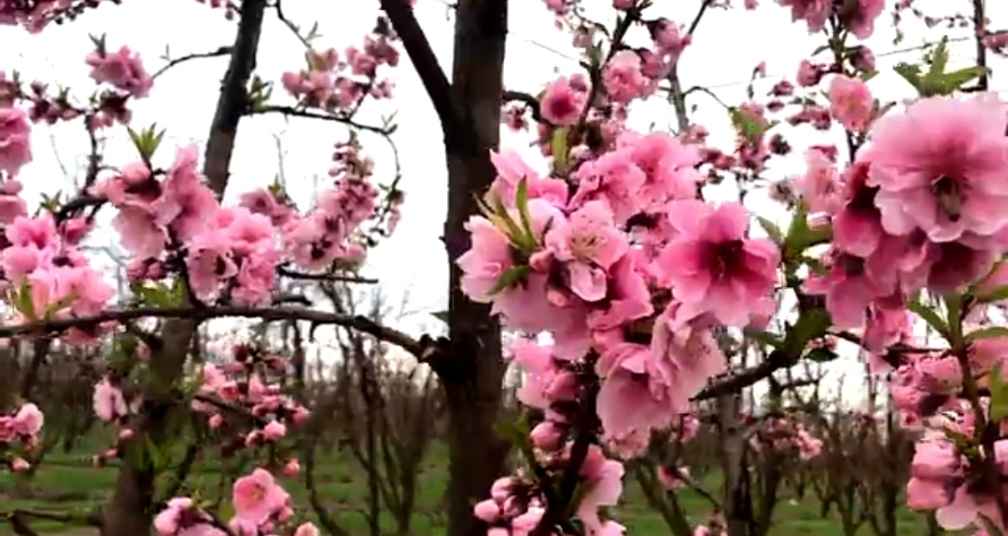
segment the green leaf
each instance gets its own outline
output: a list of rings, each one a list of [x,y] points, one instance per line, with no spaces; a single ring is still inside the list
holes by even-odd
[[[804,203],[800,203],[797,211],[793,218],[784,242],[784,259],[789,260],[799,259],[805,250],[816,245],[826,243],[832,238],[832,228],[828,225],[813,229],[808,224],[808,210]]]
[[[746,330],[744,335],[762,344],[778,349],[782,348],[784,341],[777,335],[769,332],[756,330],[750,331]]]
[[[489,294],[494,295],[504,290],[512,287],[525,280],[531,270],[530,266],[521,265],[511,267],[501,275],[494,287],[490,290]]]
[[[912,85],[921,96],[925,97],[950,95],[972,80],[981,76],[987,71],[982,67],[974,66],[946,73],[949,57],[947,42],[947,37],[943,37],[934,50],[924,57],[929,66],[925,74],[920,66],[903,63],[897,65],[894,70]]]
[[[983,328],[973,331],[965,336],[966,341],[969,342],[984,339],[1004,337],[1008,337],[1008,327],[998,326],[991,326],[989,327]]]
[[[445,310],[446,311],[439,311],[431,313],[431,317],[432,316],[443,322],[447,324],[449,320],[449,311]]]
[[[22,282],[17,292],[11,302],[15,309],[25,317],[31,321],[36,321],[39,319],[36,312],[32,295],[31,285],[26,278]]]
[[[822,308],[813,308],[804,311],[793,326],[789,329],[782,348],[787,355],[796,357],[801,355],[809,341],[824,336],[831,322],[828,312]]]
[[[832,361],[838,357],[837,353],[826,348],[815,348],[805,354],[804,358],[820,363]]]
[[[916,299],[910,301],[906,307],[919,316],[941,335],[947,339],[949,335],[949,330],[947,324],[935,310],[921,303]]]
[[[523,177],[519,183],[517,188],[515,204],[518,210],[525,237],[528,242],[533,245],[533,249],[538,248],[538,242],[535,235],[530,214],[528,208],[528,193],[527,180]]]
[[[761,216],[757,216],[757,220],[761,227],[764,229],[774,242],[780,244],[784,244],[784,236],[782,231],[778,225],[766,218]]]
[[[990,417],[992,422],[996,422],[1008,417],[1008,383],[1004,378],[1001,364],[996,364],[991,373],[990,380],[991,401],[990,404]]]
[[[729,112],[732,124],[740,135],[750,142],[754,143],[760,139],[764,133],[772,127],[773,125],[756,119],[745,113],[736,107],[730,107]]]
[[[499,199],[495,197],[493,201],[494,205],[494,223],[499,227],[503,224],[503,229],[508,236],[512,244],[520,251],[524,253],[529,254],[535,250],[537,245],[534,240],[530,242],[528,237],[522,229],[513,219]]]
[[[554,160],[554,170],[561,175],[565,175],[568,169],[569,161],[569,144],[568,140],[569,128],[557,128],[553,134],[551,142],[551,149]]]

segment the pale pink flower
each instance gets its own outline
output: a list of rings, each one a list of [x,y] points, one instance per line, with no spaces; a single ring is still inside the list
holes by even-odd
[[[923,230],[933,242],[957,241],[967,232],[988,237],[1008,224],[1008,177],[1003,171],[1008,164],[1008,138],[1005,133],[1007,107],[990,94],[984,96],[964,101],[943,98],[928,98],[911,105],[905,114],[888,116],[879,122],[873,132],[869,184],[881,187],[875,201],[882,213],[882,227],[891,234],[906,235],[916,228]]]
[[[16,473],[22,473],[27,472],[31,468],[31,464],[23,458],[19,457],[15,457],[11,462],[11,470]]]
[[[578,188],[571,200],[571,205],[578,206],[591,199],[601,199],[607,202],[614,215],[615,224],[621,225],[640,211],[638,195],[641,188],[648,180],[648,176],[634,161],[634,152],[629,147],[607,153],[595,160],[587,162],[580,166],[575,174],[577,180]]]
[[[15,433],[25,436],[34,436],[38,434],[42,428],[44,423],[44,415],[34,403],[27,403],[21,407],[15,416],[11,424]]]
[[[239,520],[258,525],[267,521],[272,517],[278,514],[286,507],[289,500],[289,495],[275,481],[273,476],[266,469],[257,468],[249,475],[240,478],[234,483],[232,500],[235,510],[236,516]]]
[[[803,60],[801,61],[797,75],[797,81],[801,87],[809,87],[817,85],[820,81],[823,75],[823,70],[820,66],[813,64],[807,60]]]
[[[301,469],[301,467],[298,458],[290,458],[284,466],[283,471],[284,475],[288,477],[293,477],[299,474]]]
[[[826,296],[826,307],[835,325],[840,328],[859,328],[863,323],[869,304],[876,299],[891,294],[895,289],[869,276],[864,259],[834,250],[827,257],[826,273],[821,275],[816,273],[809,274],[803,287],[807,293]]]
[[[518,185],[525,180],[528,199],[543,198],[558,207],[566,206],[568,198],[568,186],[562,179],[544,178],[534,169],[527,164],[517,152],[506,150],[499,153],[491,151],[491,160],[497,172],[497,176],[491,185],[488,194],[491,198],[495,197],[506,207],[515,207]]]
[[[857,0],[853,8],[849,12],[848,16],[844,19],[844,23],[857,38],[864,39],[869,38],[873,33],[875,19],[883,12],[885,5],[885,0]]]
[[[598,517],[598,508],[616,505],[623,490],[622,479],[624,472],[623,465],[618,461],[606,459],[601,449],[596,445],[591,445],[579,473],[583,480],[584,491],[577,509],[577,516],[584,523],[587,536],[602,536],[603,523]]]
[[[6,171],[10,176],[16,176],[23,165],[31,161],[32,157],[30,146],[30,127],[25,112],[16,108],[0,108],[0,170]]]
[[[307,522],[298,526],[294,533],[294,536],[319,536],[320,533],[317,527],[313,523]]]
[[[614,101],[620,103],[627,103],[636,98],[642,97],[649,92],[651,81],[641,73],[642,63],[640,56],[632,50],[623,50],[615,54],[607,64],[603,73],[602,80],[608,96]]]
[[[805,20],[808,26],[810,33],[815,33],[822,30],[831,13],[833,5],[833,0],[777,0],[781,6],[791,7],[792,21]]]
[[[843,187],[834,160],[825,153],[817,148],[813,147],[806,152],[806,173],[794,181],[810,212],[835,213],[843,202]]]
[[[874,99],[866,84],[858,78],[851,78],[841,75],[833,77],[829,91],[829,97],[831,105],[831,114],[847,129],[854,132],[864,132],[872,118],[874,110]]]
[[[263,433],[266,440],[272,442],[283,438],[287,432],[286,426],[278,421],[270,421],[263,429]]]
[[[106,422],[111,422],[127,415],[129,410],[122,392],[118,387],[114,386],[110,383],[108,378],[103,378],[95,387],[93,397],[93,408],[97,417]]]
[[[657,262],[660,283],[672,287],[673,295],[694,313],[709,312],[724,324],[742,326],[748,323],[749,316],[764,306],[760,303],[770,296],[777,281],[777,266],[780,260],[780,251],[770,239],[747,239],[748,217],[746,210],[739,203],[725,203],[716,208],[701,201],[673,201],[669,207],[669,221],[677,233],[661,253]]]
[[[166,509],[161,511],[154,519],[154,527],[160,536],[174,536],[180,529],[183,514],[194,506],[191,499],[186,497],[176,497],[169,501]]]
[[[545,237],[546,245],[557,260],[563,263],[571,290],[585,301],[598,301],[606,296],[608,272],[611,266],[627,252],[629,246],[624,234],[614,226],[612,213],[606,204],[600,201],[593,201],[585,204],[571,215],[567,221],[561,220],[551,226]]]
[[[138,98],[146,96],[153,84],[153,80],[145,69],[138,54],[130,50],[127,46],[122,46],[118,52],[111,53],[101,50],[90,53],[85,60],[92,67],[91,76],[97,83],[106,82]]]

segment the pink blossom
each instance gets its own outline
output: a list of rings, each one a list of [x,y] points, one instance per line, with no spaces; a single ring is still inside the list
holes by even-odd
[[[139,55],[130,50],[127,46],[122,46],[119,51],[111,54],[103,50],[98,50],[88,55],[86,61],[92,68],[91,77],[98,83],[106,82],[138,98],[146,96],[153,84],[153,80],[144,68]]]
[[[264,427],[263,432],[265,439],[272,442],[283,438],[287,432],[286,426],[278,421],[271,421]]]
[[[905,114],[887,116],[874,128],[869,184],[881,187],[875,201],[882,213],[882,226],[889,234],[906,235],[916,228],[922,229],[933,242],[945,242],[960,239],[967,231],[982,236],[989,236],[1008,224],[1008,178],[1003,172],[1008,163],[1008,140],[1005,136],[1006,107],[992,95],[963,101],[941,98],[924,99],[910,106]]]
[[[288,477],[294,477],[300,473],[301,467],[298,458],[290,458],[284,466],[283,470],[283,474]]]
[[[878,188],[867,186],[868,166],[865,162],[858,162],[849,168],[843,175],[843,204],[835,214],[833,221],[834,244],[837,249],[861,257],[869,257],[882,242],[884,233],[881,223],[881,214],[875,203]]]
[[[827,258],[827,271],[824,275],[810,274],[805,283],[804,288],[807,293],[826,296],[826,307],[834,324],[841,328],[856,328],[861,327],[869,304],[875,299],[890,294],[894,289],[870,277],[864,259],[834,250]]]
[[[611,266],[625,254],[629,246],[623,233],[614,226],[612,213],[606,204],[600,201],[593,201],[585,204],[571,215],[567,221],[560,220],[551,227],[545,238],[546,245],[557,260],[564,264],[570,289],[577,295],[586,301],[597,301],[605,297],[607,290],[607,273]]]
[[[540,98],[540,109],[543,117],[551,123],[560,126],[567,126],[575,124],[579,119],[586,104],[587,94],[579,88],[572,86],[569,79],[562,77],[555,80],[548,85]]]
[[[645,175],[644,183],[637,192],[637,200],[645,211],[661,211],[670,199],[691,199],[696,197],[698,184],[702,182],[703,177],[696,169],[701,160],[700,153],[694,145],[686,145],[668,134],[657,132],[641,136],[632,132],[626,132],[620,136],[617,143],[621,149],[628,150],[631,160]]]
[[[666,55],[670,55],[670,63],[675,63],[685,47],[689,45],[692,37],[677,24],[666,19],[659,19],[650,24],[651,35],[659,51]]]
[[[272,475],[264,469],[257,468],[249,475],[240,478],[234,483],[232,500],[238,520],[250,523],[254,525],[260,525],[281,512],[287,505],[289,501],[289,495],[275,481]]]
[[[501,517],[501,509],[495,500],[489,499],[478,502],[474,507],[474,515],[480,519],[487,523],[494,523]]]
[[[223,281],[236,275],[238,271],[231,249],[231,242],[223,231],[219,229],[200,234],[190,243],[188,256],[186,260],[188,268],[192,290],[201,299],[211,299],[215,298]]]
[[[118,387],[112,385],[108,378],[104,378],[95,386],[93,398],[93,408],[98,418],[106,422],[111,422],[127,415],[129,410],[122,392]]]
[[[155,258],[163,252],[167,241],[167,234],[164,228],[157,223],[153,214],[145,207],[131,203],[120,207],[118,213],[112,223],[114,229],[119,233],[121,242],[124,247],[140,259]]]
[[[859,79],[839,75],[834,77],[830,85],[829,94],[832,115],[837,119],[849,130],[855,132],[863,132],[867,127],[872,117],[874,110],[874,100],[870,91],[865,83]]]
[[[589,312],[588,325],[593,329],[600,330],[613,329],[625,323],[651,315],[654,311],[649,290],[642,271],[644,263],[633,250],[632,250],[613,266],[610,272],[611,279],[608,285],[607,299],[603,308],[595,308]]]
[[[832,0],[777,0],[779,4],[786,7],[790,7],[793,21],[805,20],[808,26],[810,34],[822,30],[831,13],[833,2]]]
[[[813,147],[806,152],[806,173],[795,181],[798,190],[809,208],[810,212],[835,213],[843,201],[843,187],[834,160],[821,150]]]
[[[636,98],[644,96],[650,91],[651,83],[641,72],[642,64],[640,56],[632,50],[623,50],[615,54],[606,65],[602,78],[607,93],[612,100],[619,103],[627,103]]]
[[[12,422],[12,426],[15,433],[25,436],[34,436],[38,434],[42,428],[44,423],[44,415],[34,403],[27,403],[21,407],[15,416]]]
[[[6,171],[10,176],[16,176],[21,167],[32,160],[30,145],[30,127],[25,114],[22,110],[15,108],[0,108],[0,170]]]
[[[15,457],[11,462],[11,470],[16,473],[22,473],[27,472],[31,468],[31,464],[23,458],[19,457]]]
[[[582,478],[585,491],[577,508],[577,516],[584,523],[587,536],[601,536],[603,524],[598,515],[598,508],[608,506],[615,506],[623,490],[622,479],[624,472],[623,465],[617,461],[606,459],[600,448],[596,445],[592,445],[589,449],[579,473]]]
[[[319,536],[320,533],[317,527],[313,523],[307,522],[298,526],[294,533],[294,536]]]
[[[563,180],[550,178],[543,178],[541,174],[527,164],[517,152],[509,151],[491,152],[491,160],[497,172],[497,176],[491,185],[488,194],[491,198],[495,197],[506,207],[515,207],[518,186],[524,179],[529,199],[542,198],[559,207],[566,206],[568,199],[568,186]]]
[[[885,0],[858,0],[848,12],[844,20],[845,24],[855,36],[861,39],[866,39],[870,37],[874,30],[874,23],[876,18],[883,12],[885,5]]]
[[[182,497],[172,498],[168,503],[167,508],[159,513],[154,520],[154,527],[160,536],[174,536],[179,530],[183,513],[193,507],[193,503],[190,498]]]
[[[823,75],[823,70],[820,66],[813,64],[807,60],[803,60],[800,64],[797,76],[797,81],[801,87],[809,87],[817,85],[820,81]]]
[[[638,195],[641,188],[648,180],[648,176],[634,161],[634,153],[629,147],[607,153],[595,160],[584,163],[575,174],[579,186],[570,203],[576,206],[593,199],[601,199],[607,202],[614,215],[614,221],[621,226],[631,217],[637,214],[639,209]]]
[[[748,216],[745,209],[738,203],[726,203],[716,208],[701,201],[687,200],[671,202],[668,213],[670,222],[677,233],[661,253],[657,262],[660,282],[671,287],[675,297],[696,313],[709,312],[727,325],[746,325],[750,314],[758,310],[757,306],[770,295],[777,281],[777,267],[781,253],[772,241],[764,239],[747,239]]]

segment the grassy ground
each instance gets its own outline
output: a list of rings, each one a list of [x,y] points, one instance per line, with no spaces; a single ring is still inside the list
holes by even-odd
[[[64,511],[87,511],[102,503],[114,485],[116,470],[91,468],[87,455],[64,454],[51,454],[30,485],[38,496],[30,499],[15,499],[15,483],[9,474],[0,473],[0,511],[22,508]],[[323,454],[317,473],[321,495],[344,527],[352,534],[364,534],[366,527],[363,517],[352,509],[365,504],[366,490],[363,477],[348,455],[335,451]],[[417,536],[440,536],[444,531],[442,500],[446,479],[443,447],[436,446],[429,455],[419,479],[417,514],[413,522],[413,533]],[[841,536],[842,532],[837,519],[820,517],[818,502],[811,496],[802,501],[785,498],[778,505],[775,527],[770,534],[776,536]],[[629,528],[632,534],[641,535],[669,534],[668,529],[659,515],[650,509],[636,485],[628,480],[623,503],[613,512],[618,520]],[[204,497],[216,497],[222,472],[229,468],[215,458],[198,463],[191,480],[192,485],[204,491]],[[709,511],[709,503],[693,491],[686,490],[680,493],[680,499],[692,522],[703,521]],[[925,534],[922,517],[908,511],[900,511],[900,535],[913,536]],[[95,534],[86,530],[50,523],[38,522],[33,525],[38,531],[65,536],[81,536]],[[294,496],[295,504],[307,506],[307,494],[300,481],[287,481],[284,486]],[[703,480],[707,489],[716,490],[720,481],[718,474],[710,474]],[[391,517],[381,522],[391,532],[394,527]],[[0,535],[11,534],[8,526],[0,524]],[[865,525],[859,534],[869,535],[872,531]]]

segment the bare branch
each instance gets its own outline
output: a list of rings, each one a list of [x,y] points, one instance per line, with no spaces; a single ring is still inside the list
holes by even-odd
[[[156,79],[173,67],[182,63],[196,59],[200,59],[218,57],[230,55],[232,51],[232,47],[228,46],[222,46],[214,51],[199,53],[193,53],[169,60],[167,64],[162,67],[151,76],[152,79]]]
[[[246,114],[253,115],[271,113],[277,113],[292,117],[297,117],[315,119],[336,122],[345,124],[353,128],[373,132],[384,136],[388,136],[393,132],[392,128],[381,127],[359,123],[347,117],[341,115],[320,113],[283,106],[265,106],[260,108],[249,110]]]

